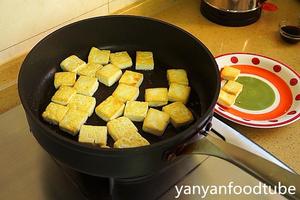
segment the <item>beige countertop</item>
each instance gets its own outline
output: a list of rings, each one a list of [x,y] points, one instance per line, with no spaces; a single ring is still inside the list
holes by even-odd
[[[201,40],[210,50],[214,56],[231,52],[246,52],[262,54],[281,61],[290,66],[300,73],[300,43],[293,45],[287,44],[280,39],[278,28],[279,22],[284,19],[288,19],[295,18],[300,15],[300,2],[296,0],[276,0],[270,1],[278,6],[278,10],[274,12],[263,11],[261,18],[255,23],[251,25],[243,27],[227,27],[214,24],[203,17],[200,12],[200,0],[183,0],[177,2],[175,5],[155,15],[154,17],[174,24],[188,31]],[[263,147],[283,161],[300,174],[300,121],[294,123],[290,125],[281,128],[267,129],[261,129],[251,128],[239,125],[226,121],[232,126]]]

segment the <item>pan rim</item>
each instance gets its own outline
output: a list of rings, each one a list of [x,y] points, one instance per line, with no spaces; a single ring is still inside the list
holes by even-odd
[[[214,57],[207,47],[197,38],[187,31],[177,26],[161,20],[148,17],[141,16],[125,15],[108,15],[106,16],[102,16],[90,18],[78,21],[67,25],[62,27],[46,36],[33,47],[27,55],[24,61],[21,66],[18,77],[18,90],[21,102],[23,107],[26,112],[26,115],[29,115],[32,120],[40,127],[44,128],[46,133],[42,133],[46,135],[49,133],[58,141],[55,142],[65,143],[69,145],[62,144],[79,152],[81,148],[90,150],[89,154],[93,153],[97,154],[97,152],[104,152],[116,154],[114,153],[119,152],[129,152],[146,151],[150,149],[162,147],[169,143],[173,143],[175,145],[177,141],[182,140],[182,144],[188,137],[194,135],[187,133],[193,132],[197,133],[198,128],[202,128],[198,125],[203,125],[210,115],[213,115],[215,105],[219,94],[220,86],[220,77],[218,69],[217,64]],[[39,48],[44,42],[50,38],[55,36],[56,33],[63,31],[63,30],[81,23],[84,23],[88,21],[103,19],[104,18],[130,18],[134,19],[151,21],[157,23],[167,26],[177,31],[180,31],[184,33],[205,49],[212,61],[214,69],[217,75],[216,84],[217,90],[214,95],[213,99],[208,107],[201,117],[186,129],[169,138],[156,142],[156,143],[145,146],[130,148],[100,148],[93,145],[86,144],[75,141],[68,138],[62,135],[58,134],[43,123],[41,121],[33,112],[25,98],[23,94],[22,85],[20,84],[24,68],[23,66],[28,62],[28,60],[35,49]],[[74,146],[70,146],[71,143]]]

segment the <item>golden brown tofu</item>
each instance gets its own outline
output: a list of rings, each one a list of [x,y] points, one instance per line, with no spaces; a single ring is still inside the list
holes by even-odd
[[[137,131],[139,131],[138,130],[131,120],[126,117],[123,116],[112,120],[107,123],[108,132],[111,137],[116,141],[124,137],[128,138],[130,136],[135,135],[139,135]]]
[[[87,63],[87,64],[83,66],[83,67],[78,70],[78,74],[81,76],[84,76],[95,77],[96,71],[97,71],[103,67],[101,64],[93,63]]]
[[[74,85],[74,87],[76,90],[78,94],[80,94],[88,96],[93,96],[97,89],[98,89],[99,83],[97,80],[97,78],[85,76],[80,76]]]
[[[109,65],[106,65],[102,68],[96,72],[96,76],[100,82],[107,86],[111,86],[121,78],[122,73],[121,69],[111,64],[107,64]]]
[[[228,93],[221,89],[220,92],[219,97],[217,102],[221,105],[222,105],[226,107],[230,107],[235,103],[236,97],[237,96]]]
[[[137,99],[139,95],[139,88],[132,86],[124,84],[119,84],[115,90],[112,94],[112,96],[113,96],[120,99],[122,102],[133,101]]]
[[[240,83],[230,80],[229,80],[222,88],[224,91],[230,94],[237,96],[239,95],[243,88],[243,85]]]
[[[176,128],[190,124],[194,120],[193,115],[189,109],[181,102],[174,102],[174,103],[164,106],[162,110],[170,115],[172,125]]]
[[[149,88],[145,90],[145,101],[149,103],[147,104],[151,107],[157,107],[165,105],[168,103],[168,89],[166,88]]]
[[[61,62],[60,65],[63,71],[65,71],[77,73],[78,70],[86,64],[86,63],[75,55],[72,55],[68,57]]]
[[[143,80],[143,74],[140,73],[127,70],[126,69],[125,73],[124,73],[119,81],[119,85],[120,83],[132,86],[139,87],[141,84]]]
[[[80,94],[75,94],[71,99],[68,105],[69,108],[74,109],[80,110],[88,113],[90,117],[93,114],[96,103],[96,99],[94,97],[82,95]]]
[[[221,71],[221,78],[227,80],[233,80],[233,81],[237,79],[240,73],[240,70],[233,67],[228,66],[224,67]]]
[[[167,77],[169,84],[174,83],[176,83],[184,85],[189,85],[188,77],[187,76],[187,72],[183,69],[168,69],[167,72]]]
[[[144,51],[137,51],[136,54],[136,70],[153,70],[154,68],[154,63],[153,54],[152,52]]]
[[[142,128],[145,132],[158,136],[164,135],[163,134],[169,122],[170,118],[169,114],[166,113],[152,108],[151,107],[148,111],[148,112],[145,119],[144,120]]]
[[[172,102],[181,102],[185,104],[187,103],[190,94],[191,88],[188,86],[175,83],[171,83],[168,92],[168,100]]]
[[[81,127],[86,121],[88,117],[88,113],[80,110],[73,109],[69,109],[63,118],[59,123],[59,128],[64,131],[71,134],[72,135],[76,135],[79,131]]]
[[[141,136],[130,136],[128,137],[124,137],[118,140],[114,143],[114,148],[131,148],[136,147],[145,146],[150,144],[146,139]]]
[[[70,101],[73,96],[74,95],[76,94],[76,90],[73,88],[66,86],[62,86],[55,92],[54,96],[50,99],[54,102],[62,105],[67,105]]]
[[[121,69],[123,69],[128,68],[132,66],[132,60],[129,55],[126,51],[121,51],[123,52],[119,52],[111,53],[110,55],[110,59],[111,63]]]
[[[69,87],[73,86],[76,80],[76,73],[70,72],[57,72],[56,74],[55,72],[54,79],[54,85],[56,89],[60,87],[61,86],[71,86]]]
[[[86,125],[82,125],[80,129],[78,141],[83,143],[87,143],[96,144],[100,146],[106,145],[107,141],[107,127],[105,126],[98,126]]]
[[[109,96],[107,99],[102,102],[96,107],[95,111],[98,116],[105,121],[109,121],[118,117],[122,115],[124,110],[125,104],[120,100],[119,99],[112,96]]]
[[[100,148],[110,148],[110,146],[105,145],[101,145]]]
[[[46,108],[44,112],[42,114],[43,119],[51,124],[57,125],[63,118],[67,112],[68,111],[68,107],[58,104],[51,102],[50,103]]]
[[[89,54],[88,59],[88,63],[95,63],[103,65],[104,64],[108,64],[109,60],[110,52],[110,50],[101,50],[95,47],[92,47]]]
[[[142,122],[146,116],[148,109],[148,102],[134,101],[127,101],[124,112],[124,116],[129,118],[129,119],[133,121]]]

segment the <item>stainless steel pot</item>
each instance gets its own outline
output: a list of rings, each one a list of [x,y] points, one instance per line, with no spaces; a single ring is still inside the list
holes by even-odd
[[[225,11],[228,12],[236,12],[234,13],[241,12],[247,12],[259,9],[261,5],[265,0],[202,0],[204,1],[211,6],[219,10]]]
[[[241,26],[248,25],[255,22],[260,18],[261,14],[261,4],[267,0],[202,0],[200,9],[202,14],[208,19],[218,24],[229,26]]]

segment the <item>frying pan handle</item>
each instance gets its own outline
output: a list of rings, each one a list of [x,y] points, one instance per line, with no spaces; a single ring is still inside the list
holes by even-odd
[[[293,185],[296,189],[295,194],[289,194],[288,192],[284,195],[289,199],[300,199],[300,175],[291,172],[287,170],[282,168],[275,164],[261,157],[227,142],[216,138],[210,135],[212,133],[208,132],[206,137],[199,140],[193,142],[183,147],[181,154],[200,154],[209,155],[223,159],[235,165],[255,177],[259,180],[269,185],[273,188],[279,184],[284,185],[288,187]]]

